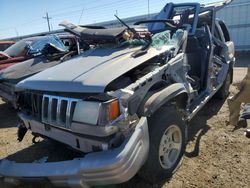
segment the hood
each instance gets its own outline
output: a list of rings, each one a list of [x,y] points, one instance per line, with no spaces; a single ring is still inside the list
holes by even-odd
[[[60,63],[60,61],[55,61],[49,62],[47,58],[43,56],[40,56],[35,58],[27,60],[21,63],[16,64],[5,69],[1,71],[0,72],[0,82],[9,82],[15,84],[24,79],[35,74]]]
[[[46,70],[24,80],[20,82],[16,85],[17,90],[35,90],[57,92],[91,93],[101,93],[105,91],[105,87],[111,82],[120,76],[148,60],[172,48],[172,46],[165,46],[160,50],[156,50],[155,48],[151,47],[145,55],[140,56],[136,58],[130,56],[135,52],[142,47],[126,48],[97,48],[86,52],[79,56],[54,67]]]

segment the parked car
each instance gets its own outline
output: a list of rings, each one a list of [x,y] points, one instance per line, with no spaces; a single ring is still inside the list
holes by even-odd
[[[67,34],[61,34],[60,39],[64,44],[64,49],[58,48],[58,46],[53,46],[53,43],[41,44],[45,46],[40,50],[39,55],[35,55],[33,58],[26,60],[21,63],[18,63],[0,71],[0,97],[6,102],[11,104],[16,109],[16,102],[17,98],[15,94],[15,85],[22,80],[31,76],[48,68],[52,67],[65,61],[75,56],[80,53],[80,50],[85,50],[81,48],[84,46],[80,45],[75,36]],[[79,45],[79,50],[78,48]]]
[[[89,46],[79,40],[75,35],[67,34],[60,34],[59,36],[65,47],[64,50],[59,48],[50,43],[52,45],[45,44],[42,50],[40,50],[39,54],[30,59],[24,61],[20,63],[15,64],[0,71],[0,97],[6,102],[10,104],[15,108],[17,108],[16,104],[17,98],[15,94],[15,85],[22,80],[38,73],[44,70],[52,67],[66,61],[88,49],[89,49]],[[80,26],[83,27],[88,27],[86,26]]]
[[[0,53],[0,70],[4,69],[17,63],[22,62],[28,59],[31,59],[40,55],[41,55],[41,51],[47,43],[50,43],[63,50],[67,50],[70,46],[65,46],[63,42],[65,40],[67,40],[67,44],[71,45],[68,43],[69,39],[71,41],[73,46],[76,42],[76,40],[73,35],[48,35],[46,36],[41,36],[33,37],[21,40],[16,43]]]
[[[0,41],[0,51],[3,51],[12,45],[15,44],[15,41]]]
[[[220,3],[202,5],[198,3],[167,4],[155,19],[138,22],[130,27],[120,20],[125,27],[108,29],[84,29],[72,24],[65,23],[66,27],[73,32],[77,33],[89,44],[98,44],[78,57],[39,73],[18,83],[17,87],[20,97],[18,102],[20,111],[19,140],[22,140],[27,130],[31,130],[36,135],[56,140],[84,153],[84,157],[77,158],[65,161],[39,163],[18,163],[4,159],[0,163],[0,174],[4,180],[17,183],[23,180],[37,180],[45,179],[55,185],[62,186],[87,186],[122,183],[133,177],[136,173],[147,181],[154,183],[172,176],[179,165],[186,147],[187,135],[187,124],[204,106],[215,94],[222,98],[227,97],[232,79],[233,67],[235,62],[233,45],[224,22],[215,18],[216,12],[231,1]]]

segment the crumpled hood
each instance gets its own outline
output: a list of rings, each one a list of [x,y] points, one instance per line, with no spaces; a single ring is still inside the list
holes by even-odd
[[[142,47],[126,48],[98,48],[88,51],[77,57],[67,61],[62,64],[56,66],[41,72],[18,83],[16,87],[17,90],[24,90],[24,89],[45,91],[58,92],[92,93],[99,93],[104,92],[105,88],[109,83],[125,73],[146,61],[167,50],[173,47],[171,46],[164,46],[161,50],[157,50],[154,48],[150,48],[147,54],[141,56],[136,58],[131,57],[130,55]]]

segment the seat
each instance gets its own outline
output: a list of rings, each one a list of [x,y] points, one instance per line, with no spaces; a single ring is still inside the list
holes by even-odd
[[[205,37],[204,33],[201,32],[196,35],[188,38],[186,52],[188,63],[190,65],[190,69],[188,73],[189,76],[195,80],[201,82],[198,84],[202,89],[205,85],[206,77],[206,73],[208,57],[208,49],[206,48],[205,41],[206,40]]]

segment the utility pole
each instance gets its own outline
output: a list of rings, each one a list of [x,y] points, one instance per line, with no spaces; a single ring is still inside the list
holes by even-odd
[[[47,20],[49,32],[51,31],[50,27],[50,23],[49,20],[52,19],[52,18],[48,16],[48,12],[46,12],[46,16],[44,17],[43,18]]]
[[[149,20],[150,12],[150,4],[149,0],[148,1],[148,18]]]
[[[19,34],[16,28],[14,28],[15,32],[17,37],[19,37]]]
[[[79,25],[83,14],[84,8],[83,8],[80,16],[78,21],[78,25]]]

